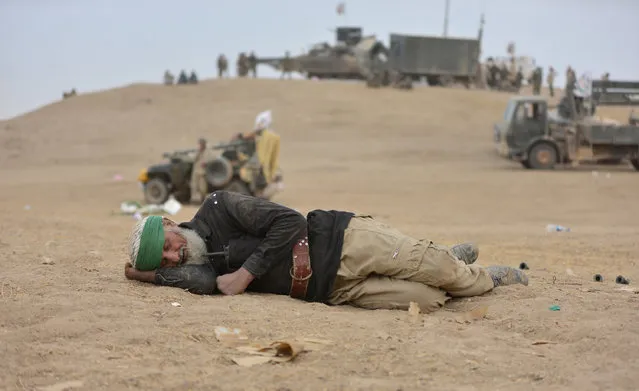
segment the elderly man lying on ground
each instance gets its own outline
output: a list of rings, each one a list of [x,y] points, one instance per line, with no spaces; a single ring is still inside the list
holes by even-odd
[[[209,195],[191,221],[179,224],[162,216],[149,216],[137,222],[130,237],[129,249],[130,263],[126,263],[125,274],[128,279],[181,288],[197,294],[212,294],[218,290],[225,295],[235,295],[248,291],[286,295],[303,300],[334,305],[345,304],[371,309],[407,309],[411,301],[416,302],[425,313],[441,308],[450,297],[466,297],[482,295],[495,287],[519,283],[528,286],[528,279],[521,270],[503,266],[480,267],[474,263],[478,255],[477,247],[466,243],[449,248],[425,240],[415,239],[374,218],[341,211],[313,210],[305,217],[293,209],[265,200],[226,191],[218,191]]]

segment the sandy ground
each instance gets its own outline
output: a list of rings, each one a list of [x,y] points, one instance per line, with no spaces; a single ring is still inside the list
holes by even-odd
[[[629,167],[586,168],[540,172],[527,171],[494,155],[491,124],[501,117],[508,94],[458,89],[420,88],[413,91],[369,90],[363,84],[307,81],[225,80],[180,87],[140,85],[79,96],[0,124],[0,248],[2,252],[0,280],[0,390],[64,389],[103,390],[141,389],[154,390],[415,390],[419,389],[456,390],[636,390],[639,379],[639,295],[618,290],[617,274],[639,282],[637,267],[639,240],[638,173]],[[144,166],[160,161],[161,153],[176,148],[192,148],[200,135],[214,142],[251,128],[255,114],[264,109],[273,109],[275,129],[283,136],[282,159],[286,188],[274,200],[304,212],[317,208],[333,208],[371,214],[413,235],[448,245],[471,239],[481,246],[479,264],[529,265],[530,286],[501,287],[479,298],[454,300],[438,313],[413,317],[405,311],[371,311],[306,303],[281,296],[248,294],[235,297],[205,296],[125,280],[123,271],[126,238],[135,220],[116,214],[122,201],[142,198],[135,177]],[[243,354],[215,340],[215,326],[239,328],[252,340],[271,341],[289,338],[320,338],[331,342],[322,348],[302,353],[292,362],[241,367],[230,359]],[[487,305],[486,318],[467,322],[461,320],[467,311]],[[551,222],[571,227],[571,233],[546,233],[545,226]],[[628,109],[614,109],[606,114],[625,122]],[[188,220],[197,208],[186,205],[176,219]],[[594,273],[605,275],[603,284],[591,281]]]

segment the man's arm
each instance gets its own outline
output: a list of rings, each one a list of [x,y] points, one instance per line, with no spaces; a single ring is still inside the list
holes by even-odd
[[[166,268],[160,268],[156,270],[148,271],[138,271],[128,262],[125,266],[125,275],[127,279],[150,283],[157,285],[175,287],[186,290],[192,293],[203,295],[213,294],[216,289],[216,274],[211,265],[186,265],[178,267]]]
[[[255,237],[264,238],[244,263],[242,268],[248,271],[254,277],[259,278],[271,268],[274,263],[291,256],[293,245],[307,233],[307,223],[305,217],[295,210],[269,201],[232,192],[218,192],[218,197],[222,199],[221,203],[227,214],[231,225],[240,231]],[[213,203],[212,207],[218,206]]]

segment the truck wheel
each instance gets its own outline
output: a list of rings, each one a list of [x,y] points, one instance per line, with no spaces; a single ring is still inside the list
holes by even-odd
[[[248,195],[252,195],[248,187],[245,183],[237,179],[232,181],[224,188],[225,191],[234,192],[241,194]]]
[[[169,190],[168,185],[163,179],[159,178],[154,178],[147,182],[144,188],[144,193],[145,201],[149,204],[162,204],[168,200],[169,194]]]
[[[551,144],[543,142],[535,145],[532,147],[528,154],[528,161],[531,169],[540,169],[545,170],[554,168],[555,164],[557,161],[557,154],[555,148]]]
[[[639,171],[639,158],[634,158],[636,159],[631,159],[630,161],[632,165],[635,169],[635,170]]]
[[[524,168],[529,169],[531,168],[530,164],[528,160],[523,160],[521,163]]]

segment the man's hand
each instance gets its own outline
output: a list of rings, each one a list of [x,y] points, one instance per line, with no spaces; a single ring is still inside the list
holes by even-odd
[[[127,262],[125,265],[125,275],[127,279],[153,283],[155,280],[155,271],[140,271],[134,268],[131,263]]]
[[[217,287],[223,294],[228,295],[234,295],[243,293],[248,286],[253,280],[255,278],[248,270],[241,268],[236,271],[232,273],[222,275],[217,277]]]

